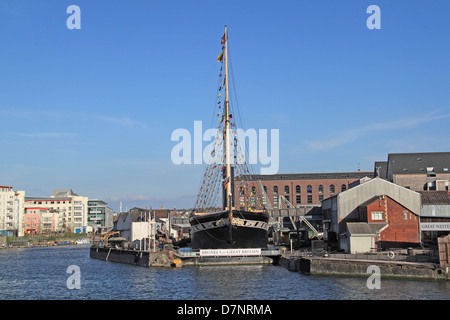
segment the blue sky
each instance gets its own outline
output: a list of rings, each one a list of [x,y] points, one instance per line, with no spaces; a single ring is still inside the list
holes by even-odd
[[[116,211],[121,200],[124,207],[140,206],[193,207],[204,167],[200,165],[174,165],[170,158],[175,142],[171,142],[171,133],[179,127],[192,131],[195,119],[209,124],[215,104],[219,66],[217,62],[224,25],[228,25],[232,60],[241,113],[247,128],[280,129],[280,173],[352,171],[373,169],[374,161],[387,160],[387,153],[449,151],[450,95],[450,2],[445,0],[433,1],[311,1],[248,1],[183,0],[120,1],[44,0],[39,1],[1,0],[0,8],[0,184],[26,191],[27,196],[49,196],[53,188],[71,188],[78,194],[105,200]],[[81,8],[81,30],[68,30],[66,8],[73,3]],[[381,8],[381,30],[368,30],[366,8],[373,3]]]

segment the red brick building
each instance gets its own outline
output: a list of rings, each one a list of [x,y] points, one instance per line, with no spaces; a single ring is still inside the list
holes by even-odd
[[[388,196],[383,195],[374,197],[363,204],[359,208],[359,217],[361,222],[366,222],[369,224],[377,224],[381,227],[378,231],[376,242],[376,248],[392,248],[416,246],[420,245],[420,232],[419,228],[420,222],[419,216],[414,213]]]
[[[259,208],[261,202],[269,201],[273,208],[278,208],[278,196],[282,195],[295,206],[319,206],[322,200],[346,190],[355,182],[366,177],[373,178],[374,174],[373,172],[359,171],[355,172],[313,173],[276,174],[274,175],[255,175],[239,177],[234,185],[235,191],[235,197],[234,202],[236,207],[248,206]],[[261,197],[260,182],[263,186],[268,198],[267,200]],[[249,183],[241,183],[242,180],[249,181]]]

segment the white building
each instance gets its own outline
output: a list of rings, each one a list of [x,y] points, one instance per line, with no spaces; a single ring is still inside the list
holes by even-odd
[[[127,212],[123,213],[120,213],[116,220],[114,230],[120,231],[120,235],[133,245],[133,247],[138,248],[143,245],[144,239],[148,239],[152,237],[154,233],[152,229],[152,226],[149,221],[150,221],[149,217],[136,212]]]
[[[61,232],[70,232],[77,233],[86,232],[86,228],[88,224],[88,197],[80,196],[76,194],[70,189],[57,189],[53,190],[50,198],[40,197],[26,197],[24,208],[31,208],[35,207],[46,208],[52,213],[56,213],[57,219],[56,231]]]
[[[24,207],[25,191],[14,191],[12,186],[0,186],[0,235],[5,235],[10,236],[14,235],[19,236],[24,236],[24,227],[23,223]]]

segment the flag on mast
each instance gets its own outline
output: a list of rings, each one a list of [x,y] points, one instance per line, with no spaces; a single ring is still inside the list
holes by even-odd
[[[219,62],[222,62],[223,60],[223,50],[217,58],[218,63]]]

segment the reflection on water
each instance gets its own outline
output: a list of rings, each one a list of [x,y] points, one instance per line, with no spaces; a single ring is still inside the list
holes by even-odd
[[[14,249],[0,249],[0,299],[107,299],[224,300],[299,300],[398,299],[450,299],[450,283],[445,281],[425,280],[381,279],[381,290],[369,290],[366,285],[367,277],[308,276],[289,271],[281,267],[268,265],[244,266],[218,266],[184,267],[180,269],[154,268],[147,268],[102,261],[89,258],[89,246],[69,246],[63,247]],[[81,290],[69,290],[65,284],[70,274],[66,273],[68,265],[79,265],[81,272]]]

